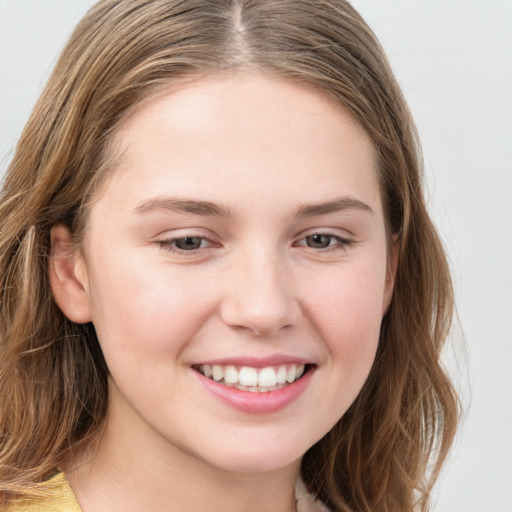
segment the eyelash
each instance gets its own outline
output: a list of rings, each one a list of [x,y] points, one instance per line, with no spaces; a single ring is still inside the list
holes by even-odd
[[[301,237],[294,245],[307,247],[318,251],[323,253],[332,251],[336,251],[345,250],[354,244],[354,241],[336,234],[322,231],[309,234]],[[315,248],[298,242],[305,241],[313,237],[328,237],[330,242],[335,241],[334,245],[330,243],[325,247],[320,247]]]
[[[292,244],[296,247],[306,247],[322,253],[344,250],[353,245],[354,241],[329,232],[317,232],[303,236]],[[207,238],[202,236],[184,236],[166,240],[158,241],[158,245],[163,249],[171,253],[179,255],[192,256],[196,255],[202,251],[210,249],[220,245],[213,242]],[[193,239],[200,240],[200,245],[197,249],[188,250],[177,247],[176,243],[188,239]],[[307,245],[307,240],[313,237],[329,237],[329,244],[325,247],[313,247]],[[202,247],[205,241],[209,245]],[[331,243],[334,239],[335,243]],[[299,243],[304,241],[305,243]]]
[[[183,236],[157,242],[161,248],[171,253],[181,255],[187,255],[189,256],[198,254],[202,250],[211,248],[219,244],[215,244],[210,240],[205,237],[201,236]],[[188,239],[199,239],[201,245],[206,241],[209,245],[206,247],[199,247],[193,250],[188,250],[182,249],[176,246],[176,242],[187,240]]]

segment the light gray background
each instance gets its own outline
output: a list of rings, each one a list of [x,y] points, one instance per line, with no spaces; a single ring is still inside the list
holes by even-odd
[[[353,0],[355,4],[383,42],[414,114],[423,141],[431,211],[440,229],[452,262],[460,318],[467,344],[467,358],[461,353],[460,336],[455,334],[445,360],[459,382],[465,403],[470,405],[454,451],[437,488],[436,512],[512,512],[512,152],[512,0]],[[0,175],[4,172],[18,136],[59,52],[77,21],[94,1],[90,0],[0,0]]]

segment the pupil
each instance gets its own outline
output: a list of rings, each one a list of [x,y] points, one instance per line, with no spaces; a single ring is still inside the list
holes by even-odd
[[[307,238],[307,242],[308,246],[315,248],[324,248],[329,246],[331,240],[331,236],[329,235],[315,234],[317,235],[312,235],[308,237]]]
[[[194,250],[200,248],[201,243],[201,239],[198,237],[186,237],[184,238],[175,240],[175,244],[179,249],[186,250]]]

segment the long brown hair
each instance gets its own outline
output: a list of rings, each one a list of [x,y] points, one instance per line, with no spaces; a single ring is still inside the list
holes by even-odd
[[[64,317],[52,298],[48,279],[49,229],[58,222],[67,222],[78,238],[86,218],[88,199],[109,170],[108,145],[119,122],[158,86],[176,83],[187,77],[252,69],[312,87],[341,103],[372,138],[379,157],[379,179],[389,234],[401,245],[393,300],[383,321],[377,356],[369,377],[357,399],[330,432],[303,456],[302,475],[308,488],[335,511],[400,512],[428,509],[430,492],[453,439],[458,417],[458,400],[440,362],[440,353],[451,324],[453,303],[450,275],[442,245],[427,213],[422,193],[422,164],[417,136],[409,111],[378,40],[360,16],[345,0],[104,0],[95,5],[77,27],[63,53],[21,137],[0,194],[0,280],[0,499],[29,492],[69,457],[73,448],[97,436],[106,414],[108,372],[92,324],[76,325]]]

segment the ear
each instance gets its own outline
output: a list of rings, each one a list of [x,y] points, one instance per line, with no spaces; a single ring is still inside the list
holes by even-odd
[[[67,226],[58,223],[50,231],[51,243],[51,249],[49,263],[49,276],[51,288],[55,299],[58,305],[67,318],[76,323],[85,323],[91,321],[91,313],[87,271],[82,252],[73,242],[71,233]]]
[[[400,248],[400,244],[397,235],[393,235],[391,242],[391,246],[388,253],[388,257],[387,266],[385,286],[383,297],[382,314],[384,316],[388,309],[392,299],[399,256]]]

